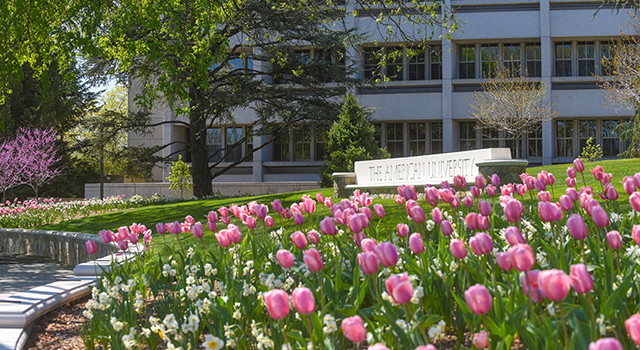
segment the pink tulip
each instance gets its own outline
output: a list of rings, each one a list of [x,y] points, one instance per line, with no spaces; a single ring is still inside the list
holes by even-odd
[[[514,226],[511,226],[506,228],[505,233],[505,237],[511,246],[514,246],[518,244],[526,244],[526,240],[525,239],[518,228]]]
[[[547,202],[538,202],[538,209],[539,215],[542,221],[549,222],[553,222],[558,221],[562,219],[563,213],[561,209],[559,204],[555,203]]]
[[[126,240],[121,240],[117,242],[119,247],[122,251],[126,251],[128,248],[128,240],[124,239]]]
[[[505,215],[507,219],[510,223],[516,223],[521,220],[524,209],[522,203],[515,199],[510,199],[506,204],[504,209]]]
[[[640,189],[640,173],[636,173],[633,178],[636,185],[636,187]]]
[[[565,191],[566,195],[570,198],[572,202],[576,202],[577,201],[580,199],[580,195],[575,188],[567,188]]]
[[[573,214],[567,221],[566,225],[570,233],[574,239],[579,240],[583,239],[587,237],[589,232],[582,216],[578,214]]]
[[[204,234],[202,224],[199,222],[198,222],[194,224],[191,229],[192,229],[192,234],[197,238],[202,238]]]
[[[371,239],[365,238],[366,239],[362,239],[360,243],[363,252],[374,252],[374,248],[378,245],[377,241],[375,239]]]
[[[521,282],[523,291],[526,296],[531,297],[532,301],[536,303],[542,301],[546,296],[543,291],[539,287],[539,281],[538,279],[540,272],[539,270],[532,270],[520,275],[522,276],[520,278]]]
[[[526,244],[517,244],[512,247],[507,251],[511,259],[514,268],[518,271],[522,272],[531,270],[535,263],[535,256],[530,246]]]
[[[635,182],[633,178],[630,177],[625,180],[624,179],[623,186],[624,188],[626,193],[629,195],[636,191],[636,186]]]
[[[310,242],[315,245],[318,244],[320,239],[318,233],[316,232],[318,231],[312,230],[307,233],[307,237],[309,241]]]
[[[594,222],[598,227],[603,228],[609,225],[610,224],[608,215],[605,210],[605,209],[599,206],[597,206],[591,210],[591,215]]]
[[[366,238],[366,235],[362,232],[358,232],[360,233],[354,233],[352,236],[357,246],[360,246],[362,240]]]
[[[474,230],[478,229],[478,219],[477,221],[478,216],[477,213],[473,212],[471,212],[467,214],[465,218],[465,222],[467,225],[468,229],[473,231]]]
[[[632,237],[634,241],[635,241],[637,245],[640,245],[640,225],[634,225],[632,229]]]
[[[485,189],[486,192],[488,196],[492,197],[496,195],[497,189],[493,184],[489,184]]]
[[[379,267],[379,261],[375,254],[371,252],[364,252],[357,255],[358,262],[361,267],[363,272],[369,275],[378,273]]]
[[[489,292],[485,286],[480,284],[475,284],[477,285],[472,286],[464,292],[465,300],[472,312],[477,315],[484,314],[488,313],[492,306],[492,298]]]
[[[501,252],[497,254],[496,258],[498,266],[504,271],[508,271],[512,269],[513,266],[511,260],[510,255],[506,252]]]
[[[535,179],[537,180],[534,180],[534,188],[539,191],[546,191],[546,186],[545,182],[539,179]]]
[[[613,338],[601,338],[596,341],[589,344],[589,349],[587,350],[622,350],[624,349],[621,343],[617,339]]]
[[[128,239],[130,232],[129,233],[129,228],[126,226],[122,226],[118,228],[118,233],[116,238],[120,240]],[[180,232],[178,228],[178,233]]]
[[[289,298],[288,294],[284,291],[279,289],[273,289],[263,294],[265,304],[266,304],[269,315],[274,319],[278,320],[283,319],[288,316],[290,310],[289,305]]]
[[[89,240],[87,241],[86,242],[86,248],[89,254],[96,254],[97,252],[97,246],[95,241],[93,240]]]
[[[133,233],[133,232],[129,234],[129,239],[133,245],[138,243],[138,233]]]
[[[401,305],[406,304],[410,302],[413,295],[413,287],[410,280],[409,280],[407,272],[406,272],[401,275],[392,275],[385,281],[385,285],[387,292],[392,298],[395,303]]]
[[[305,212],[309,214],[314,212],[316,209],[316,203],[314,200],[310,199],[304,201],[302,207],[304,211]]]
[[[156,229],[159,234],[165,234],[166,232],[166,225],[160,222],[156,224]]]
[[[291,214],[295,225],[300,226],[304,223],[304,220],[303,213],[299,211],[295,211]]]
[[[437,349],[434,345],[430,344],[429,344],[425,346],[419,346],[414,350],[437,350]]]
[[[476,348],[481,349],[487,348],[489,342],[488,335],[486,331],[482,331],[474,334],[473,339],[473,344]]]
[[[576,158],[573,162],[575,170],[575,171],[579,172],[583,172],[585,169],[585,168],[584,164],[580,158]]]
[[[274,225],[274,220],[271,216],[267,215],[264,219],[264,221],[268,228],[269,227],[273,227]]]
[[[635,192],[631,194],[629,198],[629,202],[634,211],[639,212],[640,212],[640,192]]]
[[[539,200],[543,202],[550,202],[551,200],[550,193],[547,191],[541,191],[543,192],[539,192],[538,195]]]
[[[544,185],[548,185],[549,183],[548,177],[549,175],[547,171],[543,170],[537,176],[538,180],[540,180]]]
[[[472,207],[474,203],[474,197],[467,195],[462,200],[462,204],[469,208],[470,207]]]
[[[283,209],[283,207],[280,200],[279,199],[275,199],[272,203],[271,201],[271,205],[274,211],[278,213],[282,213]],[[227,216],[225,215],[223,214],[223,216]]]
[[[297,249],[303,249],[305,248],[307,244],[307,240],[305,235],[301,231],[297,231],[292,234],[291,235],[291,239]]]
[[[470,189],[471,195],[475,198],[477,198],[481,196],[481,192],[482,192],[480,188],[476,186],[472,186]]]
[[[464,259],[467,255],[468,251],[464,243],[459,239],[452,239],[450,245],[450,249],[453,256],[460,260]]]
[[[401,237],[405,237],[408,235],[409,231],[409,226],[405,224],[399,223],[398,225],[397,223],[397,228],[398,236]]]
[[[483,232],[478,232],[475,236],[470,238],[469,243],[470,248],[476,255],[480,256],[489,253],[493,251],[493,244],[490,236]]]
[[[549,270],[541,271],[538,276],[540,289],[543,291],[547,298],[553,301],[559,301],[564,299],[567,295],[571,287],[571,279],[565,272],[557,269],[553,269]]]
[[[381,204],[376,204],[373,207],[375,213],[378,218],[383,218],[386,214],[384,208]]]
[[[456,175],[455,177],[454,175],[453,182],[454,186],[460,189],[465,188],[467,187],[467,183],[465,178],[464,177],[460,175]]]
[[[640,314],[635,314],[625,321],[625,327],[629,335],[633,341],[636,345],[640,346]]]
[[[605,173],[602,167],[603,166],[598,165],[593,169],[591,171],[594,176],[596,180],[600,181],[604,177]]]
[[[445,203],[452,203],[453,200],[455,196],[453,192],[449,189],[440,189],[442,190],[438,191],[439,194],[442,199]]]
[[[576,182],[575,178],[571,178],[570,177],[566,178],[567,187],[568,186],[572,188],[576,186]]]
[[[475,179],[475,184],[477,188],[483,189],[486,185],[486,179],[481,175],[477,175]]]
[[[306,315],[312,313],[315,309],[316,305],[315,303],[315,299],[312,292],[309,288],[303,287],[296,287],[292,293],[292,297],[294,306],[297,311],[301,314]]]
[[[480,215],[477,216],[477,221],[478,229],[486,231],[489,230],[490,226],[489,220],[488,217]]]
[[[216,237],[219,243],[222,247],[228,247],[232,245],[232,242],[228,236],[228,230],[224,229],[219,232],[214,234]]]
[[[441,224],[441,229],[442,233],[444,236],[448,236],[452,234],[453,233],[453,229],[452,225],[448,220],[444,220]]]
[[[522,184],[516,184],[515,188],[518,195],[523,196],[526,192],[526,186]]]
[[[434,207],[438,205],[439,201],[439,195],[438,190],[433,187],[426,187],[425,190],[425,199],[429,205],[434,206]]]
[[[366,207],[363,207],[359,209],[360,213],[365,215],[366,216],[368,221],[372,220],[373,214],[370,208]]]
[[[410,217],[412,218],[414,222],[418,224],[422,223],[426,220],[424,212],[421,207],[417,206],[413,206],[410,211]]]
[[[571,210],[573,206],[572,203],[571,199],[569,196],[565,195],[561,195],[559,199],[560,209],[566,212]]]
[[[396,198],[396,202],[400,205],[404,204],[405,200],[403,196],[399,195],[397,195]]]
[[[498,187],[500,184],[500,179],[498,175],[497,174],[493,174],[491,177],[491,184],[496,187]]]
[[[333,206],[333,202],[331,198],[330,197],[326,197],[328,198],[325,198],[324,203],[326,207],[330,207]]]
[[[570,266],[570,281],[571,285],[578,294],[584,294],[588,292],[593,290],[594,284],[592,277],[587,270],[586,265],[582,264],[578,264]]]
[[[570,178],[576,178],[576,174],[577,176],[575,169],[572,167],[568,167],[567,170],[567,176]]]
[[[276,258],[278,262],[283,268],[287,269],[293,266],[294,260],[293,254],[289,251],[284,249],[279,249],[276,254]]]
[[[398,259],[398,254],[396,249],[394,245],[388,242],[382,242],[374,247],[374,252],[380,261],[383,266],[387,267],[396,266]]]
[[[114,241],[115,239],[113,232],[109,230],[103,230],[99,232],[99,234],[101,238],[103,243],[107,244]],[[164,224],[160,223],[157,224],[163,227],[162,228],[164,231]],[[160,230],[158,230],[159,232],[160,234]],[[162,234],[165,232],[161,233]]]
[[[479,201],[478,205],[479,211],[480,214],[486,217],[488,217],[490,216],[492,211],[492,207],[490,203],[486,201]]]
[[[436,223],[434,224],[441,224],[441,223],[443,220],[443,214],[441,210],[442,209],[435,207],[437,208],[433,208],[431,213],[433,221]]]
[[[348,317],[342,320],[341,326],[345,337],[353,342],[357,343],[361,343],[366,339],[367,331],[364,324],[363,319],[357,315],[352,317]]]
[[[409,247],[411,251],[415,254],[420,254],[424,252],[425,246],[424,248],[424,243],[420,234],[418,233],[414,233],[410,236],[409,241]]]
[[[195,224],[195,220],[191,215],[187,215],[185,218],[185,222],[186,222],[190,225],[191,225]]]
[[[323,235],[328,235],[333,236],[337,234],[338,232],[334,219],[330,217],[326,216],[325,217],[320,223],[320,230]]]
[[[316,199],[318,202],[319,203],[323,203],[325,199],[322,193],[316,193]]]
[[[619,195],[617,191],[611,183],[607,183],[605,187],[604,194],[605,198],[609,200],[617,200],[619,197]]]
[[[608,243],[609,247],[612,249],[617,250],[621,249],[622,245],[622,243],[621,236],[619,232],[615,230],[611,230],[613,231],[608,232],[606,236]]]
[[[314,272],[318,272],[324,268],[324,263],[322,257],[316,249],[312,248],[311,249],[304,251],[303,260],[305,264],[309,269],[310,271]]]

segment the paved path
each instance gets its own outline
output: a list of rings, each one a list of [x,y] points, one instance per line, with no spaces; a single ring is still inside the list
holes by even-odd
[[[75,277],[71,269],[53,260],[40,257],[4,253],[0,253],[0,299],[5,298],[15,293],[26,290],[49,283],[55,282],[61,280]]]

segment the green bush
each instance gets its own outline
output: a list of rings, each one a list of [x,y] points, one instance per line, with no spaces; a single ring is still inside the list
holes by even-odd
[[[188,165],[182,161],[182,157],[183,156],[179,155],[179,159],[173,163],[168,179],[170,183],[169,189],[179,191],[181,198],[184,198],[184,192],[192,188],[193,184],[189,165]]]
[[[593,138],[589,138],[586,143],[586,145],[583,149],[580,157],[584,162],[588,162],[600,160],[603,155],[601,147],[599,144],[593,144]]]
[[[375,130],[370,118],[373,110],[364,108],[360,105],[358,100],[353,94],[348,94],[344,99],[342,110],[339,116],[339,120],[332,125],[327,135],[327,154],[326,163],[322,169],[321,187],[329,187],[333,186],[333,180],[332,173],[337,172],[352,172],[354,169],[354,162],[357,161],[386,158],[389,158],[389,153],[384,149],[380,147],[375,139]]]

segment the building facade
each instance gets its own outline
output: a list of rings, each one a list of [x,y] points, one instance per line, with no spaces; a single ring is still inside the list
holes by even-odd
[[[514,147],[514,141],[498,130],[479,130],[468,111],[473,92],[481,90],[481,82],[499,66],[515,67],[547,87],[547,101],[558,114],[555,119],[542,125],[537,131],[525,136],[521,142],[522,158],[528,159],[531,164],[547,164],[568,162],[577,157],[589,137],[602,146],[604,158],[615,158],[625,147],[613,131],[616,125],[632,116],[633,111],[607,106],[606,93],[599,88],[597,75],[606,75],[601,62],[611,57],[612,42],[626,29],[631,16],[604,8],[595,14],[601,3],[580,1],[453,0],[450,5],[456,9],[456,16],[462,23],[461,30],[454,32],[451,40],[439,39],[441,33],[436,30],[434,38],[426,47],[410,52],[401,47],[401,42],[384,42],[377,33],[375,20],[368,17],[357,17],[355,23],[360,33],[370,33],[369,44],[349,49],[348,54],[357,59],[360,77],[366,78],[387,77],[388,81],[372,86],[357,87],[354,92],[363,106],[375,108],[373,119],[379,143],[388,150],[392,157],[399,157],[493,147]],[[279,137],[271,144],[254,153],[250,161],[244,162],[214,180],[222,182],[255,182],[318,181],[320,168],[325,156],[325,139],[323,130],[304,130]],[[251,135],[250,123],[253,119],[252,110],[236,110],[234,125],[218,125],[208,130],[207,141],[210,152],[236,144],[244,135]],[[131,146],[165,144],[175,141],[187,141],[188,131],[184,126],[164,125],[155,129],[151,136],[128,135]],[[220,154],[224,165],[233,162],[269,140],[269,136],[257,136]],[[158,107],[152,111],[155,121],[169,120],[175,117],[169,107]],[[379,65],[375,58],[378,51],[396,54],[383,65]],[[312,48],[301,48],[297,53],[314,58],[324,54]],[[255,63],[245,58],[232,62],[239,67],[250,67]],[[162,151],[167,155],[179,152],[183,145],[176,144]],[[167,175],[167,170],[154,173],[154,181],[162,181]],[[403,29],[418,32],[418,28],[408,27]],[[420,28],[424,33],[430,28]]]

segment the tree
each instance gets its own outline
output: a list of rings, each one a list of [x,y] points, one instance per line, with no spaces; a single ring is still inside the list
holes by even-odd
[[[0,190],[2,190],[3,196],[3,202],[6,201],[6,191],[22,184],[22,175],[24,171],[25,163],[22,158],[18,156],[18,145],[15,139],[11,139],[9,140],[5,140],[0,146]]]
[[[634,116],[628,121],[619,125],[615,130],[619,135],[621,141],[627,142],[627,149],[620,155],[627,158],[640,157],[640,41],[637,36],[640,32],[640,28],[637,23],[632,23],[629,31],[635,31],[636,35],[627,35],[623,32],[620,39],[616,41],[610,58],[602,60],[603,74],[599,75],[600,87],[607,92],[607,99],[611,105],[615,105],[623,109],[629,108],[635,110]]]
[[[19,162],[23,162],[24,166],[21,175],[22,183],[28,185],[34,190],[36,199],[38,198],[39,188],[62,173],[62,169],[53,166],[61,160],[57,153],[55,144],[56,142],[56,132],[53,128],[42,130],[31,128],[24,128],[20,127],[16,136],[17,150],[16,154]]]
[[[499,67],[495,73],[495,78],[489,79],[482,83],[482,91],[474,92],[472,96],[472,103],[466,100],[471,109],[470,113],[479,123],[478,128],[488,128],[503,131],[506,137],[516,141],[516,158],[520,157],[521,153],[520,149],[522,136],[540,128],[542,123],[549,121],[559,113],[551,110],[551,104],[543,102],[547,96],[547,90],[545,82],[539,82],[531,80],[526,75],[520,75],[518,67]]]
[[[321,187],[327,187],[332,186],[333,182],[332,174],[335,172],[354,172],[354,162],[358,161],[376,159],[389,158],[389,153],[384,149],[380,147],[375,139],[375,130],[370,118],[373,112],[371,109],[366,109],[361,106],[357,98],[352,94],[348,94],[344,99],[340,115],[338,121],[332,125],[327,135],[327,152],[326,164],[322,169],[322,174]]]
[[[169,189],[180,192],[181,198],[184,198],[184,192],[192,188],[193,186],[189,165],[182,161],[182,155],[179,155],[178,160],[172,165],[168,179],[170,183]]]

